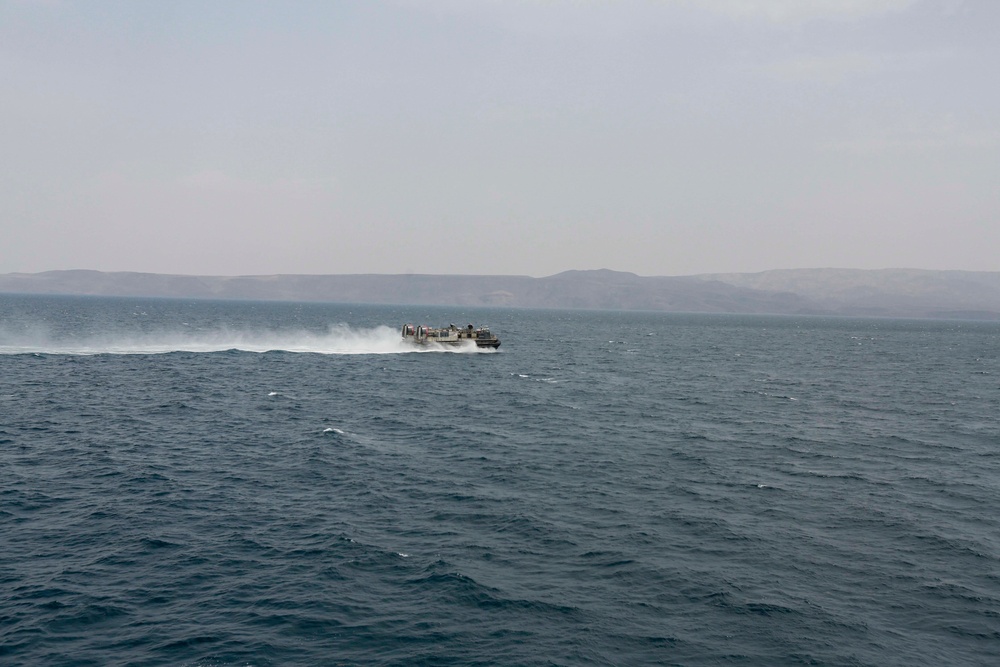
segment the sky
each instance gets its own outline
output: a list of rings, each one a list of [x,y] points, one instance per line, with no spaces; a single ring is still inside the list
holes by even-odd
[[[391,273],[551,275],[566,270],[607,268],[648,276],[818,267],[1000,270],[1000,3],[995,0],[380,0],[326,2],[0,0],[0,273],[74,269],[216,275]]]

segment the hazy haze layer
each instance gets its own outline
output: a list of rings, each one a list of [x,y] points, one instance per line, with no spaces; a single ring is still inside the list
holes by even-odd
[[[651,276],[830,266],[852,268],[999,269],[1000,88],[995,85],[1000,4],[991,0],[625,0],[621,2],[380,1],[323,3],[0,1],[0,273],[76,268],[185,274],[390,273],[551,275],[565,270],[607,268]]]

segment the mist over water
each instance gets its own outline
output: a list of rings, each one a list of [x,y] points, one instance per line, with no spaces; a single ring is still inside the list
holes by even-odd
[[[163,320],[162,313],[152,322],[148,312],[176,308],[178,304],[165,301],[129,306],[130,300],[117,300],[130,314],[125,320],[111,322],[87,312],[86,304],[101,304],[100,300],[65,298],[61,302],[66,319],[54,321],[51,313],[36,312],[32,309],[9,313],[0,326],[0,354],[58,354],[81,355],[110,354],[162,354],[174,352],[193,352],[206,353],[233,350],[261,353],[275,351],[340,355],[406,354],[413,353],[490,354],[496,350],[476,347],[473,343],[457,346],[430,344],[417,346],[401,339],[398,325],[354,326],[344,322],[322,325],[310,320],[310,329],[299,322],[303,309],[314,310],[317,306],[272,305],[273,309],[297,316],[284,323],[268,319],[248,322],[246,315],[231,303],[196,302],[188,304],[188,310],[176,321]],[[217,321],[221,313],[235,309],[236,316]],[[267,311],[265,304],[256,304],[250,308]],[[59,298],[43,298],[47,303],[60,303]]]
[[[0,329],[0,354],[22,354],[26,353],[82,355],[105,354],[161,354],[173,352],[198,352],[203,353],[233,350],[258,353],[276,351],[338,355],[428,353],[494,353],[492,349],[479,349],[472,343],[460,346],[448,346],[433,344],[419,346],[403,341],[397,329],[381,326],[371,329],[353,329],[347,325],[333,325],[325,334],[306,331],[238,331],[223,329],[212,331],[166,330],[159,332],[96,334],[68,340],[58,338],[41,329],[35,329],[28,334],[14,333]]]
[[[0,663],[16,665],[134,664],[275,666],[328,664],[707,665],[983,665],[995,662],[1000,595],[1000,325],[985,323],[675,315],[648,313],[432,309],[306,304],[0,297],[0,556]],[[397,348],[400,324],[468,322],[490,326],[504,342],[499,354],[411,354]]]

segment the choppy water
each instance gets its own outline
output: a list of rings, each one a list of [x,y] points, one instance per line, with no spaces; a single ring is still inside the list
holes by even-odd
[[[982,323],[415,308],[0,296],[0,663],[14,665],[471,665],[808,664],[840,665],[997,664],[1000,650],[1000,326]],[[488,323],[504,342],[497,353],[411,353],[396,340],[398,324]]]

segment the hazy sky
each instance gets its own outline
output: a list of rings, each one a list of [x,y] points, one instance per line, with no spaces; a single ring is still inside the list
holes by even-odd
[[[569,269],[609,268],[653,276],[813,267],[1000,270],[1000,2],[993,0],[427,0],[333,2],[0,0],[0,272],[79,268],[201,274],[341,273],[451,273],[548,275]]]

